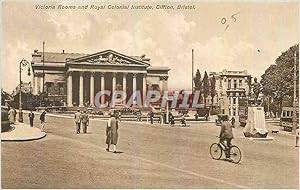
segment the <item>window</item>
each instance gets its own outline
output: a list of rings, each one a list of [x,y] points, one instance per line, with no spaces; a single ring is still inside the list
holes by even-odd
[[[242,79],[240,79],[239,82],[239,87],[242,87]]]
[[[219,85],[221,89],[222,87],[222,80],[220,80]]]
[[[236,104],[236,98],[233,98],[233,104]]]
[[[228,89],[232,88],[231,87],[231,80],[228,80]]]
[[[237,80],[234,80],[234,87],[236,90],[237,86]]]

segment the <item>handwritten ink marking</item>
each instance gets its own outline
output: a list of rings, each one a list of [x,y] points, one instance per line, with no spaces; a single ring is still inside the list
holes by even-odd
[[[237,18],[234,16],[236,16],[241,12],[237,12],[239,13],[236,13],[232,15],[231,16],[230,18],[234,21],[231,23],[233,23],[237,21]],[[225,17],[224,16],[221,20],[221,24],[224,24],[222,25],[226,24],[227,21]],[[225,32],[229,27],[230,26],[228,23],[225,28]]]

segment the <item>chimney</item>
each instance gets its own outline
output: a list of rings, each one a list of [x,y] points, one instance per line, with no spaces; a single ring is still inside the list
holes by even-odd
[[[63,55],[65,51],[63,49],[62,51]]]
[[[34,51],[34,54],[37,54],[38,52],[38,50],[36,48]]]

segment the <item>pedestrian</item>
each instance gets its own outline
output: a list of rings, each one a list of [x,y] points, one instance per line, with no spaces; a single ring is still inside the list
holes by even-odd
[[[13,107],[14,120],[14,124],[16,122],[16,118],[17,112]],[[21,112],[22,112],[22,111],[21,110]],[[20,115],[21,115],[21,114],[20,113]],[[23,120],[23,119],[22,118],[22,120]]]
[[[33,123],[35,115],[34,114],[32,111],[32,109],[28,115],[30,126],[31,127],[33,127]]]
[[[41,131],[44,132],[45,124],[45,120],[46,110],[45,112],[44,110],[40,116],[41,126]]]
[[[9,120],[10,124],[15,124],[15,113],[13,108],[11,107],[9,111],[8,112]]]
[[[122,114],[120,110],[118,112],[118,119],[121,123],[121,120]]]
[[[154,114],[152,110],[149,114],[150,118],[150,123],[153,124],[153,122]]]
[[[206,120],[207,122],[208,120],[208,116],[207,112],[205,116]]]
[[[116,119],[113,113],[112,113],[110,118],[107,123],[106,134],[106,142],[107,146],[106,151],[110,152],[110,145],[113,144],[113,152],[116,153],[117,153],[117,149],[118,135],[118,122],[117,117]]]
[[[76,128],[76,133],[79,134],[80,132],[81,120],[81,116],[80,109],[77,109],[77,111],[74,116],[75,120]]]
[[[141,121],[141,111],[138,111],[137,114],[137,121]]]
[[[83,133],[87,133],[87,128],[89,124],[89,117],[87,113],[86,114],[86,110],[84,110],[83,113],[82,113],[80,118],[81,118],[82,127],[83,129]]]
[[[186,127],[187,126],[186,121],[185,115],[183,114],[182,113],[181,120],[181,125],[182,127]]]
[[[173,127],[175,123],[173,114],[170,112],[169,113],[169,118],[171,126],[172,127]]]
[[[235,118],[233,116],[231,119],[231,123],[234,129],[235,125]]]
[[[299,127],[297,127],[296,132],[296,146],[294,147],[298,147],[299,145],[298,146],[299,138]]]

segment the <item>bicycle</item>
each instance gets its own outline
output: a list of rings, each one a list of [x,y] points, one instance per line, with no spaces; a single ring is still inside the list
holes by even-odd
[[[220,160],[223,154],[223,151],[225,154],[228,150],[229,148],[230,154],[230,158],[231,158],[233,163],[237,164],[241,161],[241,157],[242,157],[240,149],[235,145],[230,146],[232,147],[227,147],[224,143],[219,141],[218,143],[213,143],[210,147],[210,154],[212,158],[216,160]]]

